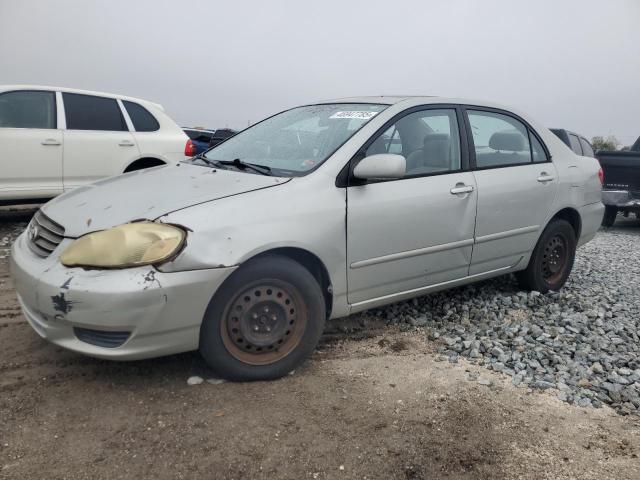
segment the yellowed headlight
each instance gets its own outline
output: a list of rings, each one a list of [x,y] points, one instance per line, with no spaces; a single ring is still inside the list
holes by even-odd
[[[104,268],[125,268],[158,263],[168,259],[182,246],[186,233],[178,227],[164,224],[149,222],[139,222],[118,226],[104,231],[88,234],[74,241],[62,254],[60,258],[61,263],[66,266],[80,266]]]

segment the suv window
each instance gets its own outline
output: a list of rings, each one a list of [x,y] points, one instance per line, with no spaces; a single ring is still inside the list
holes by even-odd
[[[477,168],[485,168],[512,165],[527,164],[532,162],[532,158],[527,127],[521,122],[507,115],[491,112],[468,110],[468,117],[471,128],[475,151]]]
[[[21,128],[56,129],[56,114],[55,93],[44,91],[13,91],[0,94],[0,128]]]
[[[570,145],[572,150],[578,155],[582,155],[582,148],[581,150],[580,142],[577,136],[573,134],[569,134]]]
[[[591,146],[587,140],[581,137],[580,138],[580,143],[582,147],[582,151],[584,156],[593,157],[595,156],[594,152]]]
[[[81,94],[63,93],[67,129],[78,130],[121,131],[128,131],[118,104],[115,99],[94,96]]]
[[[131,101],[122,101],[132,122],[134,127],[137,132],[151,132],[159,130],[160,127],[158,122],[152,114],[143,106]]]
[[[456,113],[455,109],[429,109],[411,113],[398,120],[372,142],[366,151],[365,156],[383,153],[389,153],[403,155],[406,160],[406,176],[422,175],[452,171],[457,171],[461,169],[460,143]]]

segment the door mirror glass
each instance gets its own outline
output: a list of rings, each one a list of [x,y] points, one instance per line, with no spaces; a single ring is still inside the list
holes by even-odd
[[[353,173],[356,178],[365,180],[382,179],[398,179],[404,177],[406,169],[406,160],[402,155],[390,154],[375,154],[366,157],[359,162],[355,167]]]

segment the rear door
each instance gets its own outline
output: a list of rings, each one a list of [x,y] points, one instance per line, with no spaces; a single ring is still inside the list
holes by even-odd
[[[384,297],[467,276],[471,257],[476,210],[477,193],[473,174],[468,170],[468,154],[465,142],[460,141],[459,114],[455,107],[439,107],[414,109],[394,119],[366,144],[353,162],[370,155],[381,153],[403,154],[407,161],[407,170],[404,179],[352,184],[347,189],[347,250],[348,300],[353,306]]]
[[[64,186],[65,191],[113,175],[121,174],[125,168],[140,156],[135,138],[130,132],[117,100],[112,98],[62,92],[66,122],[64,137],[65,144],[63,168]]]
[[[62,192],[62,168],[63,140],[61,131],[57,129],[56,94],[51,91],[19,90],[0,93],[0,200],[28,198],[50,198]]]
[[[468,131],[472,132],[471,138],[472,162],[478,190],[478,197],[475,242],[470,270],[471,275],[508,268],[517,264],[533,249],[548,216],[556,194],[558,182],[556,170],[545,148],[533,131],[520,119],[508,113],[491,109],[468,108],[467,112]]]

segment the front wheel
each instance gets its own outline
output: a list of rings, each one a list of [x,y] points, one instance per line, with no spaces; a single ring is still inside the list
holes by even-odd
[[[530,290],[535,290],[545,293],[550,290],[557,291],[566,283],[574,262],[576,247],[576,239],[573,227],[566,220],[554,219],[544,230],[533,252],[527,268],[516,275],[521,287]]]
[[[286,257],[270,255],[249,261],[232,274],[216,293],[207,308],[200,333],[200,352],[211,368],[223,378],[237,381],[274,379],[284,376],[304,361],[313,351],[322,333],[325,320],[325,304],[320,285],[305,267]]]
[[[618,212],[616,207],[609,206],[605,206],[605,210],[602,222],[602,226],[608,227],[612,227],[614,225],[617,215]]]

